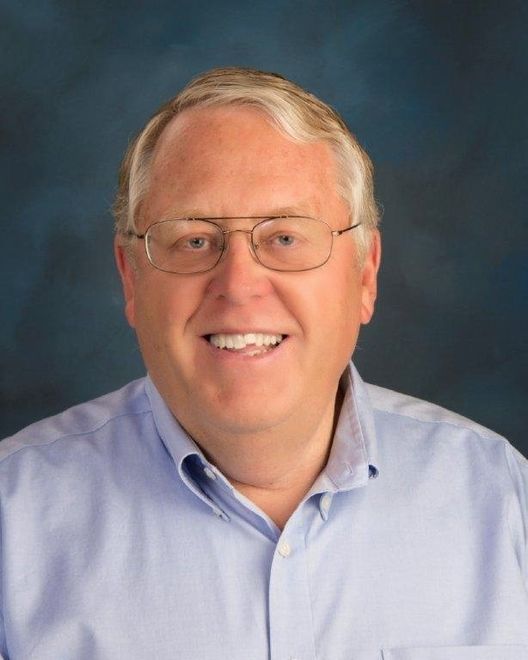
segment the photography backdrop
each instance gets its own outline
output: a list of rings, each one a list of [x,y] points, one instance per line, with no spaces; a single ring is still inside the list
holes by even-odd
[[[527,320],[528,282],[527,251],[528,5],[522,0],[485,1],[407,0],[253,2],[158,2],[26,0],[22,3],[0,1],[1,206],[1,436],[66,407],[107,392],[144,373],[134,337],[123,318],[120,288],[113,263],[111,206],[119,161],[129,141],[159,104],[175,94],[191,77],[214,66],[239,65],[280,72],[336,106],[376,163],[376,196],[385,209],[382,226],[384,255],[377,312],[372,324],[363,331],[354,360],[366,380],[439,403],[498,431],[527,454]]]

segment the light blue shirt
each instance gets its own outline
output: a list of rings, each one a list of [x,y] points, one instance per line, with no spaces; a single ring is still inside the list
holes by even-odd
[[[486,429],[431,404],[364,383],[352,367],[328,465],[281,532],[265,514],[236,491],[179,426],[149,378],[138,380],[118,391],[31,426],[0,444],[2,653],[11,660],[528,660],[528,463],[508,442]]]

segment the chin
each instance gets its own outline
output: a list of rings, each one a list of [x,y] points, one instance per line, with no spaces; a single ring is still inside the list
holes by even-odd
[[[258,433],[277,426],[284,422],[291,415],[291,411],[283,398],[273,401],[273,405],[269,405],[267,398],[258,395],[230,397],[222,393],[219,398],[214,401],[208,401],[201,397],[201,410],[208,413],[200,415],[199,422],[206,421],[208,425],[222,432],[237,435]]]

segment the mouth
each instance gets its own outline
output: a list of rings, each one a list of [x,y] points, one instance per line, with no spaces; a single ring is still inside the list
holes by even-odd
[[[276,348],[289,336],[278,333],[272,333],[250,332],[248,333],[220,333],[204,335],[204,339],[208,341],[210,345],[220,351],[226,351],[251,356],[261,355],[277,349]]]

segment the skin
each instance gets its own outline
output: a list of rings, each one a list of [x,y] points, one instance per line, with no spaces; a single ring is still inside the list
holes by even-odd
[[[339,404],[338,383],[356,344],[360,325],[370,321],[374,308],[380,253],[379,233],[374,232],[371,249],[359,264],[353,230],[335,239],[331,259],[319,269],[300,273],[282,273],[269,270],[257,263],[250,252],[248,237],[242,233],[231,234],[227,255],[211,272],[189,275],[166,274],[152,267],[147,261],[142,240],[133,244],[132,260],[116,238],[116,258],[123,285],[127,320],[136,331],[143,357],[152,379],[176,418],[212,461],[240,491],[260,507],[282,528],[326,463]],[[336,174],[333,154],[326,143],[298,144],[281,133],[261,111],[246,106],[188,109],[176,117],[164,131],[155,150],[148,193],[141,208],[138,231],[143,233],[153,221],[182,216],[260,216],[288,212],[320,218],[336,229],[350,225],[348,206],[336,191]],[[288,334],[286,342],[264,356],[250,357],[213,349],[202,336],[213,333],[254,331]],[[250,229],[256,221],[236,220],[231,227]]]

